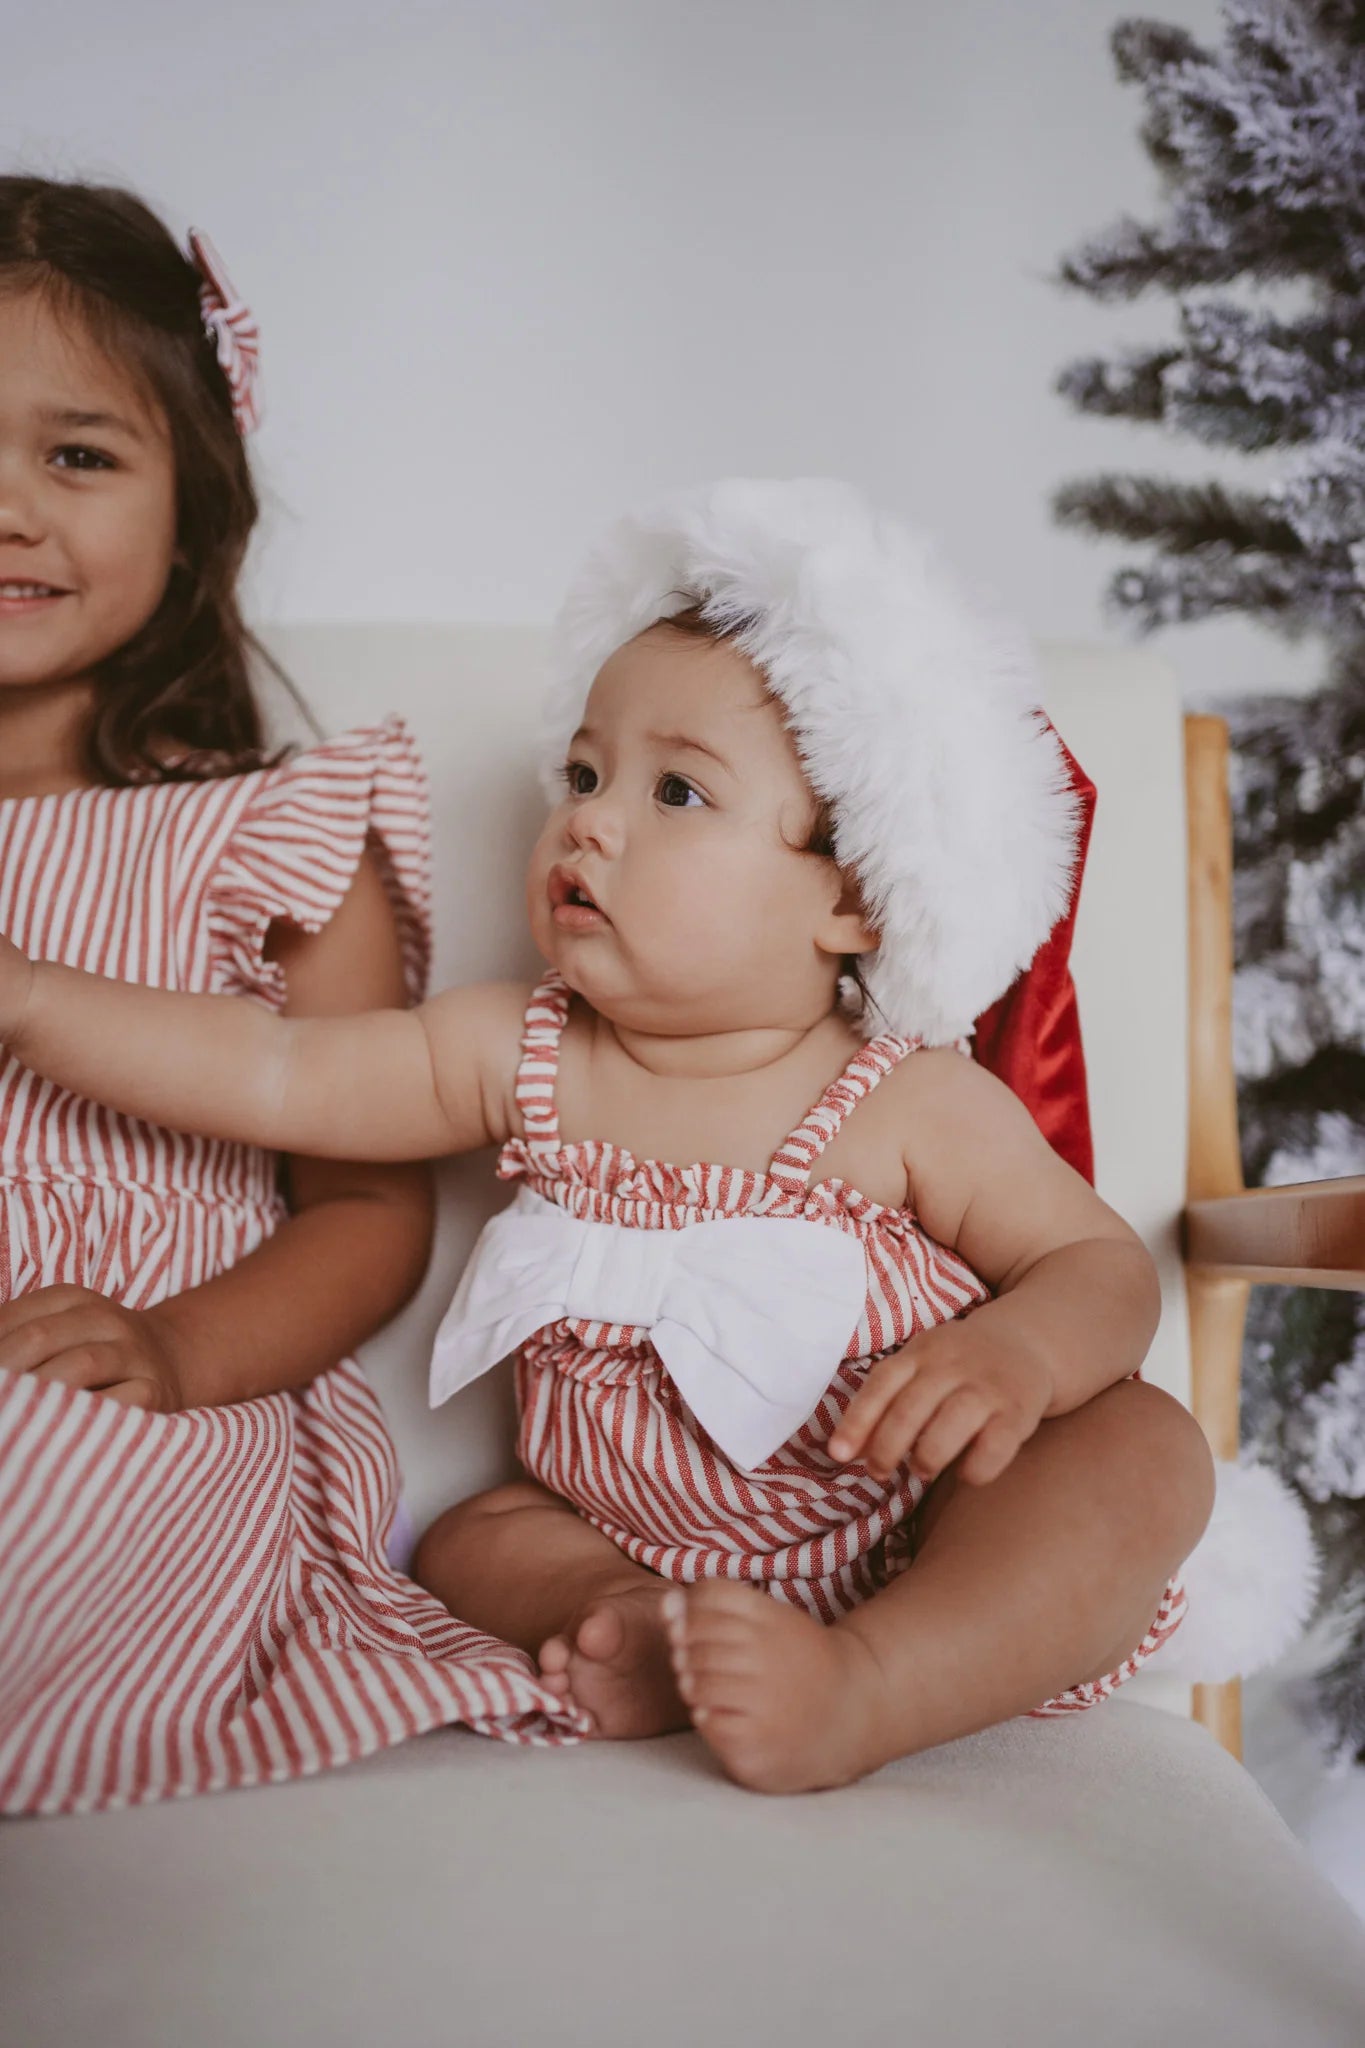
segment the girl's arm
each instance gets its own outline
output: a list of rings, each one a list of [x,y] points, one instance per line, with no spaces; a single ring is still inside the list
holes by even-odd
[[[296,1158],[285,1161],[292,1214],[274,1236],[223,1274],[145,1311],[130,1310],[89,1290],[72,1287],[42,1289],[0,1307],[0,1366],[99,1390],[129,1405],[168,1410],[230,1403],[306,1384],[386,1322],[417,1287],[428,1255],[432,1207],[429,1174],[422,1166],[379,1166]],[[286,1015],[326,1015],[403,1001],[403,975],[393,914],[373,864],[366,860],[332,921],[316,936],[277,924],[267,949],[287,973]]]
[[[0,1041],[20,1061],[70,1090],[130,1115],[181,1130],[327,1159],[409,1160],[468,1150],[505,1138],[526,991],[495,983],[447,991],[414,1011],[375,1009],[360,1014],[320,1017],[280,1016],[241,998],[166,992],[29,960],[0,938]]]
[[[910,1205],[924,1230],[957,1251],[991,1288],[995,1298],[957,1320],[924,1332],[873,1368],[830,1444],[837,1457],[863,1456],[874,1470],[889,1472],[908,1457],[921,1477],[932,1479],[965,1450],[963,1476],[974,1483],[996,1478],[1041,1420],[1067,1413],[1140,1368],[1160,1319],[1160,1289],[1154,1264],[1138,1236],[1043,1139],[1029,1113],[1001,1082],[956,1052],[921,1054],[903,1067]]]

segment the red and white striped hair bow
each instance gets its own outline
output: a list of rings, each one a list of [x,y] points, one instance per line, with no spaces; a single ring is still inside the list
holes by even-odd
[[[236,292],[212,243],[198,230],[189,231],[189,255],[201,278],[200,305],[206,331],[215,346],[217,359],[228,381],[237,428],[244,437],[259,425],[259,329],[254,315]]]

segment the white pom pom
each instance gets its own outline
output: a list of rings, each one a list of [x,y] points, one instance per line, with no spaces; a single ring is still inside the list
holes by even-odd
[[[1276,1661],[1299,1639],[1307,1623],[1316,1595],[1321,1567],[1304,1507],[1290,1489],[1266,1465],[1219,1462],[1214,1509],[1205,1535],[1179,1574],[1187,1593],[1189,1614],[1174,1636],[1150,1661],[1149,1668],[1196,1682],[1216,1683],[1255,1672]]]

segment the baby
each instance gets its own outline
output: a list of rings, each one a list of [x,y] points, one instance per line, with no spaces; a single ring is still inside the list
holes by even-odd
[[[526,901],[545,979],[449,990],[413,1012],[284,1019],[238,1001],[133,988],[0,951],[0,1039],[28,1065],[125,1112],[194,1131],[305,1153],[393,1161],[500,1145],[499,1172],[521,1189],[482,1236],[435,1345],[434,1402],[515,1351],[524,1480],[452,1507],[423,1537],[416,1575],[461,1618],[523,1647],[598,1736],[644,1735],[693,1722],[735,1779],[774,1792],[844,1783],[890,1759],[1024,1712],[1055,1713],[1099,1703],[1174,1631],[1184,1606],[1174,1574],[1209,1519],[1213,1465],[1199,1429],[1177,1402],[1135,1379],[1160,1312],[1153,1264],[1132,1230],[1050,1149],[1017,1099],[970,1060],[965,1034],[1032,956],[1065,904],[1075,828],[1063,768],[1016,644],[967,608],[921,543],[835,485],[723,483],[618,525],[590,559],[560,617],[550,724],[556,799],[530,859]]]

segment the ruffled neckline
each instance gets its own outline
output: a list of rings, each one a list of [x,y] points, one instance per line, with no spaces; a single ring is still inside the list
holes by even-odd
[[[779,1213],[818,1218],[841,1212],[856,1220],[908,1227],[912,1220],[909,1209],[880,1203],[841,1177],[826,1177],[798,1191],[768,1168],[762,1170],[712,1162],[681,1164],[639,1158],[628,1148],[609,1140],[582,1139],[555,1144],[514,1135],[506,1141],[499,1156],[498,1177],[510,1179],[524,1175],[530,1180],[580,1189],[611,1201],[644,1201],[695,1209],[708,1215]]]

